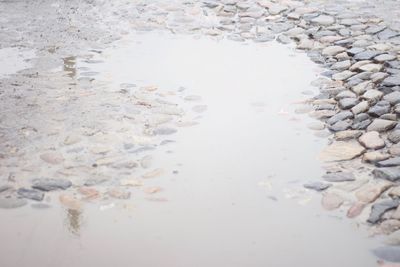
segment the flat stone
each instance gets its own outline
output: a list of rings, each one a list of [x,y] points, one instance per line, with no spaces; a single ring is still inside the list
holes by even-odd
[[[385,242],[385,244],[392,246],[400,246],[400,230],[398,230],[394,232],[389,235],[384,242]],[[390,267],[389,265],[388,267]]]
[[[363,156],[363,160],[364,162],[375,163],[380,161],[385,160],[389,158],[389,155],[378,151],[373,151],[371,152],[366,152]]]
[[[400,86],[400,75],[396,75],[398,76],[389,76],[383,80],[381,85],[384,86],[392,87],[395,86]]]
[[[12,197],[10,198],[0,198],[0,208],[5,209],[12,209],[21,207],[26,205],[27,203],[28,202],[24,199]]]
[[[400,164],[400,157],[394,157],[396,158],[392,158],[377,162],[376,165],[379,167],[390,167],[399,166]]]
[[[390,210],[396,209],[399,205],[399,200],[395,199],[397,200],[388,199],[390,200],[384,200],[376,203],[372,205],[372,207],[370,215],[368,219],[367,218],[367,222],[374,224],[379,222],[384,213],[385,213]]]
[[[367,131],[371,131],[384,132],[393,129],[397,124],[398,123],[393,121],[381,119],[376,119],[367,127]]]
[[[384,219],[386,220],[382,221],[380,225],[375,228],[375,232],[378,234],[382,234],[387,235],[396,231],[400,229],[400,220],[392,219]]]
[[[349,90],[344,90],[346,91],[343,91],[339,93],[335,96],[335,99],[338,100],[345,98],[355,98],[358,96],[355,93]]]
[[[384,54],[377,56],[373,59],[376,60],[378,62],[382,62],[394,60],[397,58],[395,55],[391,54]]]
[[[341,109],[349,109],[353,107],[359,103],[359,101],[357,99],[353,98],[344,98],[340,100],[339,100],[338,104]]]
[[[367,178],[360,178],[353,181],[337,183],[335,185],[335,189],[339,189],[339,190],[347,192],[351,192],[356,190],[358,189],[369,182],[369,179]]]
[[[351,88],[352,91],[359,95],[361,95],[368,91],[369,90],[373,89],[374,86],[372,82],[368,81],[365,81],[361,82]]]
[[[354,54],[354,59],[357,60],[370,60],[379,55],[383,53],[383,52],[378,51],[366,50],[365,51],[358,53],[355,56]]]
[[[347,70],[345,70],[345,71],[337,73],[336,72],[333,76],[332,74],[332,79],[336,81],[341,81],[346,80],[351,77],[355,75],[357,73]]]
[[[319,182],[309,182],[305,184],[304,185],[305,188],[314,190],[319,192],[327,189],[332,185],[330,184]]]
[[[339,121],[332,125],[328,125],[328,128],[332,131],[336,132],[338,131],[342,131],[346,130],[350,128],[352,124],[352,121],[348,120],[342,120],[344,121]]]
[[[365,152],[365,148],[362,146],[357,142],[351,142],[337,141],[328,146],[322,151],[320,155],[320,159],[323,161],[338,161],[349,160],[357,157],[361,155]]]
[[[365,51],[365,49],[360,47],[354,47],[352,48],[347,50],[347,53],[353,56],[356,54],[360,53],[364,51]]]
[[[393,263],[396,262],[400,262],[400,249],[399,247],[387,246],[388,247],[383,247],[377,248],[373,250],[373,254],[377,257],[382,260],[388,261]],[[381,266],[384,267],[396,267],[397,264],[393,264],[389,265],[389,264],[386,266]]]
[[[376,72],[378,73],[373,73],[370,77],[371,81],[375,83],[383,81],[385,78],[389,76],[390,75],[384,72]]]
[[[387,40],[397,36],[400,36],[400,33],[397,31],[395,31],[389,28],[386,28],[386,29],[382,31],[377,34],[378,38],[382,40]]]
[[[363,202],[364,203],[369,203],[373,202],[377,199],[378,199],[380,195],[392,186],[393,185],[389,182],[380,180],[378,182],[367,184],[365,185],[356,192],[355,195],[359,201]]]
[[[322,177],[325,181],[332,182],[337,182],[354,181],[355,179],[355,178],[353,174],[349,172],[337,172],[333,173],[328,173],[322,176]]]
[[[312,22],[317,24],[326,26],[329,25],[333,24],[335,22],[335,18],[331,16],[325,15],[321,15],[311,20]]]
[[[17,190],[18,195],[24,198],[30,199],[38,201],[42,201],[44,197],[44,193],[38,190],[30,189],[21,188]]]
[[[343,141],[357,138],[361,136],[362,132],[363,131],[355,130],[346,130],[344,131],[340,131],[335,133],[335,139],[338,141]]]
[[[342,71],[349,68],[351,65],[351,64],[350,60],[342,60],[344,61],[340,61],[332,65],[331,68],[333,70],[337,70]]]
[[[370,72],[378,72],[382,69],[382,65],[380,64],[376,64],[370,63],[372,64],[366,64],[360,67],[359,70]]]
[[[329,210],[334,210],[338,208],[343,204],[344,200],[343,198],[338,195],[334,193],[327,193],[323,195],[322,200],[321,202],[324,209]]]
[[[389,193],[389,196],[393,198],[400,198],[400,186],[396,186],[392,188]]]
[[[369,89],[371,90],[367,90],[362,96],[362,98],[370,101],[371,102],[376,102],[382,98],[383,94],[381,91],[374,89]]]
[[[394,156],[400,156],[400,143],[393,145],[389,148],[389,153]]]
[[[384,147],[385,145],[384,141],[381,138],[378,132],[374,131],[371,131],[364,134],[359,138],[359,142],[365,147],[369,149],[379,149]]]
[[[333,56],[337,55],[337,54],[345,51],[346,49],[346,48],[339,46],[329,46],[325,48],[322,51],[322,55],[327,56]]]
[[[399,178],[400,180],[400,168],[396,167],[386,167],[382,168],[378,168],[373,170],[372,173],[376,179],[384,179],[388,180],[392,182],[397,181]]]
[[[72,185],[71,181],[64,179],[56,179],[44,178],[42,179],[35,179],[33,182],[32,188],[37,189],[44,191],[48,191],[57,190],[59,189],[64,190],[72,186]]]
[[[357,114],[366,112],[369,108],[369,102],[367,101],[361,101],[361,102],[351,108],[351,110],[355,115]]]
[[[383,97],[383,100],[388,101],[390,104],[394,105],[400,103],[400,93],[399,91],[395,91],[393,92],[388,94]]]
[[[379,104],[375,105],[369,109],[368,114],[375,117],[379,117],[389,112],[390,110],[390,104],[388,103],[387,105],[383,105]]]
[[[346,216],[349,218],[354,218],[361,214],[366,205],[366,204],[361,202],[357,202],[352,205],[347,212]]]
[[[343,111],[334,115],[327,120],[327,123],[331,125],[332,125],[340,121],[348,119],[353,118],[353,113],[349,111]]]

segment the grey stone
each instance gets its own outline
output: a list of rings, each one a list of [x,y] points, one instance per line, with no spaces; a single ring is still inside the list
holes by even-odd
[[[314,23],[321,25],[325,25],[325,26],[333,24],[335,22],[335,18],[331,16],[325,15],[321,15],[311,20]]]
[[[346,80],[356,74],[357,73],[347,70],[340,72],[333,75],[332,74],[332,79],[337,81],[341,81]]]
[[[383,97],[383,100],[385,100],[389,102],[390,104],[394,105],[400,103],[400,92],[396,91],[393,92],[388,94]]]
[[[400,33],[391,29],[388,28],[382,31],[377,34],[378,38],[382,40],[387,40],[394,37],[399,36],[400,36]]]
[[[153,132],[154,135],[168,135],[176,133],[177,131],[176,129],[167,127],[160,127],[153,130]]]
[[[350,128],[352,124],[352,121],[350,120],[342,120],[344,121],[339,121],[332,125],[328,125],[328,128],[332,131],[336,132],[338,131],[342,131],[346,130]]]
[[[362,95],[362,99],[363,98],[370,101],[370,102],[374,102],[374,103],[378,101],[383,95],[384,94],[380,91],[375,89],[371,89],[369,90],[368,90]]]
[[[17,190],[18,195],[24,198],[30,199],[38,201],[42,201],[44,197],[44,193],[38,190],[32,189],[21,188]]]
[[[387,246],[383,247],[380,247],[373,250],[373,254],[380,259],[385,261],[394,262],[400,262],[400,248],[395,246]],[[390,266],[396,267],[397,264],[388,264],[387,263],[387,267],[392,267]],[[382,267],[385,267],[386,265],[382,265]]]
[[[364,134],[359,138],[359,142],[365,147],[369,149],[379,149],[384,147],[385,145],[384,141],[381,138],[378,132],[374,131],[369,131],[371,132],[367,132]]]
[[[394,128],[396,126],[397,122],[388,120],[380,119],[375,119],[367,128],[368,131],[373,131],[382,132],[387,131]]]
[[[393,182],[399,179],[400,179],[400,168],[396,167],[386,167],[382,168],[378,168],[373,170],[372,173],[374,177],[375,178],[379,179],[383,179],[388,180]]]
[[[369,102],[367,101],[363,101],[359,103],[358,104],[351,108],[351,111],[355,114],[363,113],[364,112],[368,110],[369,108]]]
[[[379,167],[390,167],[399,166],[400,164],[400,157],[397,157],[393,158],[389,158],[389,159],[377,162],[376,165]]]
[[[322,177],[325,181],[332,182],[342,182],[351,181],[355,181],[355,178],[353,174],[349,172],[337,172],[333,173],[328,173],[322,176]]]
[[[353,107],[358,104],[359,101],[357,99],[353,98],[344,98],[340,100],[339,100],[338,104],[341,109],[349,109]]]
[[[41,179],[35,179],[33,182],[32,188],[37,189],[44,191],[50,191],[59,189],[64,190],[72,186],[72,184],[69,180],[63,179],[56,179],[45,178]]]
[[[384,213],[385,213],[390,210],[397,208],[399,205],[399,200],[395,199],[397,200],[387,199],[389,200],[384,200],[380,202],[373,204],[369,218],[366,220],[370,223],[374,224],[379,222]]]
[[[400,130],[398,129],[396,129],[392,131],[388,134],[388,140],[392,142],[393,143],[398,143],[400,140]]]
[[[379,61],[377,62],[382,62],[389,61],[393,60],[397,58],[395,55],[391,54],[384,54],[380,55],[374,58],[374,60]]]
[[[389,112],[390,112],[390,103],[389,105],[388,101],[386,105],[380,104],[379,103],[375,105],[369,109],[368,114],[374,117],[379,117]]]
[[[361,122],[365,120],[368,120],[370,118],[368,114],[364,113],[360,113],[362,114],[358,114],[354,116],[354,122],[357,123]]]
[[[304,185],[305,188],[314,190],[320,192],[325,190],[331,186],[331,184],[329,184],[321,182],[309,182],[305,184]]]
[[[353,113],[349,111],[342,111],[329,118],[327,121],[328,124],[332,125],[339,121],[349,119],[354,117]]]
[[[331,66],[331,69],[336,70],[337,70],[341,71],[349,68],[351,64],[350,60],[342,60],[344,61],[340,61],[336,63]]]
[[[356,123],[354,123],[351,128],[355,130],[364,130],[373,122],[369,119]]]
[[[352,48],[347,50],[347,53],[354,56],[355,55],[365,51],[365,49],[363,48],[358,47],[354,47]]]
[[[346,91],[342,91],[335,96],[335,99],[338,100],[345,98],[355,98],[358,96],[355,93],[349,90],[344,90]]]
[[[400,86],[400,75],[391,75],[393,76],[389,76],[382,81],[382,86],[386,86],[391,87],[396,86]]]
[[[359,60],[370,60],[377,56],[381,54],[383,54],[383,52],[377,51],[367,50],[362,52],[361,52],[354,55],[354,59]]]
[[[397,115],[392,113],[386,113],[388,114],[381,115],[380,118],[381,119],[389,120],[393,121],[397,121]]]

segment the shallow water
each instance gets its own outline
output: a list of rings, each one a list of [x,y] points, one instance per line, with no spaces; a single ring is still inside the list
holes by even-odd
[[[187,89],[191,94],[201,96],[201,101],[180,101],[188,109],[200,104],[208,106],[204,112],[189,118],[199,124],[189,127],[183,127],[175,134],[166,138],[175,141],[150,152],[155,158],[154,166],[166,169],[165,174],[148,182],[163,188],[151,201],[138,197],[139,192],[121,206],[111,202],[100,206],[91,203],[79,212],[69,212],[56,208],[31,211],[30,207],[4,211],[0,225],[2,240],[8,240],[0,244],[3,266],[244,266],[377,266],[369,251],[373,244],[364,233],[349,221],[339,219],[335,214],[322,211],[319,202],[321,196],[301,189],[303,183],[320,177],[322,170],[316,158],[327,140],[315,137],[306,125],[311,121],[305,116],[295,115],[292,103],[306,98],[301,92],[312,89],[309,83],[316,78],[316,66],[303,54],[294,53],[290,48],[275,43],[261,44],[243,43],[148,33],[131,36],[95,58],[105,62],[91,65],[78,60],[78,76],[90,70],[96,80],[111,82],[109,89],[114,91],[121,84],[154,85],[174,91]]]

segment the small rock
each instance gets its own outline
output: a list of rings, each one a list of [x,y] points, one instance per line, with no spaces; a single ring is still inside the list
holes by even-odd
[[[46,152],[48,153],[41,154],[40,157],[43,161],[47,162],[47,163],[56,165],[62,163],[64,160],[64,158],[61,153],[55,152]]]
[[[26,205],[27,203],[28,202],[24,199],[16,198],[17,197],[13,197],[9,198],[0,198],[0,208],[5,209],[12,209],[21,207]]]
[[[381,99],[381,98],[383,95],[384,94],[380,91],[375,89],[369,89],[371,90],[367,90],[362,96],[362,98],[371,101],[369,102],[374,102],[374,103]]]
[[[374,151],[370,152],[366,152],[363,156],[363,161],[371,163],[376,163],[376,162],[384,160],[389,158],[389,156],[388,154],[384,154],[381,152],[377,151]]]
[[[38,201],[42,201],[44,197],[44,193],[38,190],[30,189],[21,188],[17,190],[18,195],[24,198],[30,199]]]
[[[346,130],[350,128],[352,124],[352,121],[350,120],[342,120],[344,121],[339,121],[332,125],[329,125],[328,128],[332,131],[336,132],[338,131],[342,131]]]
[[[400,103],[400,92],[396,91],[393,92],[388,94],[383,97],[383,101],[384,100],[388,101],[391,105],[394,105]]]
[[[340,100],[339,100],[338,104],[341,109],[349,109],[353,107],[359,103],[358,99],[352,98],[344,98]]]
[[[381,138],[378,132],[374,131],[371,131],[364,134],[359,138],[359,142],[365,147],[369,149],[379,149],[384,147],[385,146],[385,142]]]
[[[349,172],[336,172],[332,173],[328,173],[322,176],[322,177],[325,181],[332,182],[337,182],[354,181],[355,179],[355,178],[353,174]]]
[[[393,129],[397,124],[397,122],[388,120],[380,119],[376,119],[367,127],[367,131],[371,131],[384,132]]]
[[[326,26],[329,25],[333,24],[335,22],[335,18],[331,16],[325,15],[319,15],[319,16],[311,20],[312,22],[317,24]],[[345,51],[345,49],[341,51],[341,52]]]
[[[338,141],[343,141],[357,138],[361,136],[362,135],[362,131],[356,130],[346,130],[344,131],[340,131],[335,133],[335,139]]]
[[[331,185],[326,183],[318,182],[309,182],[305,184],[304,185],[305,188],[314,190],[319,192],[322,191],[323,191],[330,187]]]
[[[389,246],[387,247],[382,247],[374,249],[373,252],[375,256],[383,260],[393,262],[400,262],[400,248],[396,247]],[[391,267],[389,264],[387,267]]]
[[[72,184],[69,180],[63,179],[52,179],[45,178],[41,179],[35,179],[33,182],[32,188],[37,189],[44,191],[50,191],[59,189],[64,190],[72,186]]]
[[[332,125],[340,121],[348,119],[353,118],[353,113],[349,111],[342,111],[329,118],[327,121],[328,124]]]
[[[322,199],[322,205],[324,209],[329,210],[334,210],[338,208],[343,204],[344,200],[338,195],[334,193],[325,193]]]
[[[365,152],[365,148],[363,147],[359,144],[355,142],[354,142],[335,141],[337,142],[335,142],[328,146],[322,151],[320,155],[320,159],[324,161],[336,161],[349,160],[357,157],[361,155]]]
[[[394,157],[396,158],[392,158],[377,162],[376,165],[379,167],[388,167],[399,166],[400,164],[400,157]]]
[[[370,63],[372,64],[366,64],[360,67],[359,69],[363,71],[370,72],[378,72],[382,69],[382,65],[380,64],[376,64]]]
[[[393,182],[399,179],[400,179],[400,168],[396,167],[386,167],[382,168],[378,168],[373,170],[372,173],[376,179],[385,179],[390,181]]]
[[[391,200],[384,200],[380,202],[373,204],[370,215],[367,221],[370,223],[374,224],[380,221],[384,213],[390,210],[395,209],[399,206],[399,200],[395,200],[389,199]]]
[[[392,188],[389,192],[389,196],[393,198],[400,198],[400,186],[396,186]]]
[[[108,191],[108,193],[111,197],[119,199],[129,199],[131,195],[132,194],[128,191],[117,189],[112,189]]]
[[[358,190],[355,194],[358,200],[364,203],[369,203],[373,202],[377,199],[378,199],[380,195],[392,186],[393,185],[389,182],[385,181],[379,181],[375,183],[371,183],[364,186]]]
[[[347,212],[347,217],[350,218],[354,218],[361,214],[366,205],[365,203],[357,202],[352,205]]]
[[[80,210],[81,208],[82,203],[77,199],[74,196],[65,194],[61,194],[59,197],[59,199],[60,203],[68,209],[71,210]]]
[[[333,75],[332,74],[332,79],[336,81],[341,81],[346,80],[351,77],[355,75],[357,73],[353,72],[349,71],[350,70],[345,70],[345,71],[337,73]]]
[[[361,113],[366,112],[369,108],[369,102],[367,101],[363,101],[359,103],[358,104],[351,108],[351,110],[355,115]]]
[[[381,85],[384,86],[392,87],[395,86],[400,86],[400,75],[396,75],[398,76],[390,76],[386,78],[383,80]]]

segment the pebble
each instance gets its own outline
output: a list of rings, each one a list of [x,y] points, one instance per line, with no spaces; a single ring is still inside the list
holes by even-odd
[[[380,221],[384,213],[390,210],[395,209],[399,206],[399,200],[394,200],[390,199],[388,200],[384,200],[376,203],[372,205],[372,207],[370,215],[368,219],[366,220],[370,223],[374,224]]]
[[[108,195],[114,198],[121,199],[129,199],[131,197],[131,193],[128,191],[127,191],[120,189],[116,189],[116,188],[108,191]]]
[[[335,22],[335,18],[331,16],[325,15],[319,15],[319,16],[311,20],[314,23],[321,25],[327,26],[333,24]],[[342,52],[346,50],[343,48],[344,50],[340,52]]]
[[[344,131],[340,131],[335,133],[335,139],[338,141],[344,141],[357,138],[361,136],[362,135],[362,131],[356,130],[346,130]]]
[[[322,176],[322,177],[325,181],[332,182],[337,182],[354,181],[355,179],[353,173],[349,172],[335,172],[333,173],[328,173]]]
[[[378,199],[380,195],[392,186],[393,185],[389,182],[385,181],[380,181],[368,184],[365,185],[358,190],[355,194],[358,200],[364,203],[369,203],[373,202],[377,199]]]
[[[363,101],[359,103],[358,104],[351,108],[351,110],[355,115],[357,114],[366,112],[369,108],[369,102],[367,101]]]
[[[367,131],[374,131],[381,132],[385,132],[394,128],[397,124],[397,122],[389,120],[381,119],[376,119],[367,127]]]
[[[319,182],[318,181],[316,182],[309,182],[303,185],[305,188],[314,190],[319,192],[328,189],[331,185],[331,184]]]
[[[337,73],[336,72],[333,76],[332,74],[332,79],[336,81],[341,81],[346,80],[351,77],[355,75],[357,73],[347,70]]]
[[[339,46],[329,46],[325,48],[322,51],[322,55],[327,56],[334,56],[342,52],[346,51],[346,48]]]
[[[361,214],[364,209],[366,205],[365,203],[359,202],[355,202],[348,210],[346,216],[349,218],[354,218]]]
[[[373,250],[373,254],[377,257],[383,260],[393,262],[400,262],[400,248],[398,247],[389,246],[385,247],[380,247]],[[390,265],[387,266],[390,267]]]
[[[62,163],[64,160],[64,158],[62,154],[57,152],[48,152],[40,155],[40,158],[44,161],[50,164],[52,164],[56,165]]]
[[[400,167],[385,167],[383,168],[378,168],[373,170],[372,174],[373,174],[375,178],[381,179],[385,179],[392,182],[397,181],[399,178],[400,180]]]
[[[327,193],[323,195],[322,200],[322,205],[324,209],[329,210],[334,210],[338,208],[343,204],[344,200],[338,195],[334,193]]]
[[[348,119],[353,118],[353,113],[349,111],[342,111],[329,118],[327,121],[328,124],[332,125],[340,121]]]
[[[394,105],[400,103],[400,92],[396,91],[393,92],[388,94],[383,97],[383,100],[387,101],[392,105]]]
[[[400,186],[394,186],[396,187],[392,187],[391,190],[390,190],[388,195],[393,198],[400,198]]]
[[[59,189],[64,190],[72,186],[72,185],[71,181],[64,179],[54,179],[45,178],[41,179],[35,179],[33,182],[32,188],[37,189],[44,191],[50,191]]]
[[[22,188],[21,188],[17,190],[17,193],[20,197],[29,199],[38,201],[42,201],[44,197],[44,193],[38,190]]]
[[[385,154],[379,151],[372,151],[370,152],[366,152],[363,156],[363,161],[371,163],[374,163],[380,161],[385,160],[389,158],[389,155],[387,154]]]
[[[377,162],[376,165],[379,167],[388,167],[399,166],[400,164],[400,157],[394,157],[396,158],[392,158]]]
[[[357,157],[361,155],[365,152],[365,148],[363,147],[359,144],[355,142],[335,141],[337,142],[335,142],[328,146],[322,151],[320,155],[320,159],[324,161],[338,161],[349,160]]]
[[[62,194],[59,196],[59,200],[61,204],[65,207],[70,210],[80,210],[82,205],[82,204],[77,198],[72,195],[66,194]]]
[[[384,147],[385,146],[385,142],[384,141],[380,136],[378,132],[374,131],[371,131],[364,134],[359,138],[359,142],[365,147],[369,149],[379,149]]]

